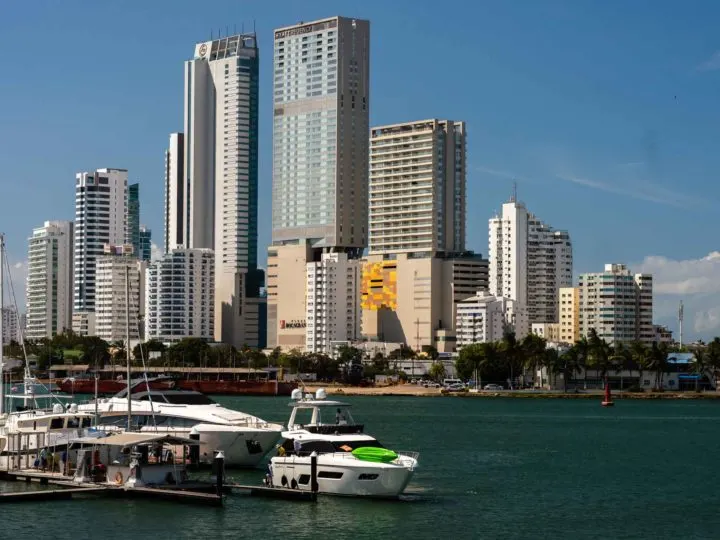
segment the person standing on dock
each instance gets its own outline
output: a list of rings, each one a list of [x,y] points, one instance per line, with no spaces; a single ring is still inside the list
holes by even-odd
[[[41,471],[45,473],[47,466],[47,452],[45,448],[42,448],[40,452],[40,463]]]

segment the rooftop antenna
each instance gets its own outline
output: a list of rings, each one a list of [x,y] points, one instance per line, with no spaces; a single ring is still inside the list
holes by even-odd
[[[510,203],[511,202],[517,202],[517,182],[515,181],[513,181],[513,189],[511,199]]]
[[[229,36],[229,26],[226,26],[226,37]]]
[[[253,19],[253,32],[255,35],[256,31],[256,21],[257,20]]]
[[[210,39],[212,42],[213,38],[213,31],[211,27],[211,32]]]
[[[234,34],[237,34],[237,26],[235,22],[234,25]]]

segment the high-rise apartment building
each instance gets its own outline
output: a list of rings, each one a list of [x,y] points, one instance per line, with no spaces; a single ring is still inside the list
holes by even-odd
[[[281,325],[282,321],[297,320],[299,324],[308,325],[305,299],[317,283],[307,284],[308,263],[318,263],[320,271],[329,254],[342,254],[350,261],[359,258],[367,244],[368,197],[369,63],[370,38],[368,21],[340,16],[277,29],[274,38],[272,243],[268,253],[268,346],[306,347],[305,325],[300,329]],[[344,298],[345,287],[338,294]],[[345,283],[351,289],[358,285]]]
[[[356,259],[349,259],[345,253],[325,253],[319,262],[307,263],[306,338],[306,348],[311,351],[329,354],[333,353],[333,343],[358,341],[361,336],[361,314],[359,292],[361,262]],[[287,321],[280,321],[280,328],[287,326]]]
[[[559,311],[558,324],[559,330],[558,341],[572,345],[580,339],[580,291],[578,287],[562,287],[559,291]]]
[[[121,245],[125,243],[128,236],[128,170],[104,168],[91,172],[83,172],[76,175],[74,250],[74,312],[92,312],[95,308],[95,284],[96,258],[103,254],[104,244]]]
[[[601,339],[605,339],[608,343],[640,341],[646,343],[652,343],[656,338],[652,318],[653,299],[652,284],[652,274],[632,274],[624,264],[606,264],[604,272],[580,274],[579,279],[580,335],[586,337],[593,328]]]
[[[27,318],[26,337],[33,339],[49,338],[72,328],[73,286],[73,249],[74,241],[73,234],[74,224],[69,221],[46,221],[43,226],[35,229],[29,239],[27,284],[26,289],[26,304]]]
[[[164,252],[166,253],[190,244],[186,241],[186,216],[187,206],[185,202],[186,194],[184,167],[184,133],[173,133],[170,135],[169,146],[165,155],[165,193],[164,216]]]
[[[2,329],[1,342],[4,347],[14,341],[19,343],[21,339],[21,315],[19,315],[17,309],[13,306],[5,306],[1,308],[2,324]]]
[[[132,340],[141,339],[144,329],[141,324],[144,313],[146,263],[133,256],[132,245],[126,244],[121,246],[105,245],[104,254],[96,258],[95,335],[106,341],[126,340],[127,336]]]
[[[154,339],[164,342],[176,342],[188,336],[210,340],[214,340],[214,254],[212,250],[202,249],[175,249],[148,266],[145,296],[146,315],[145,320],[145,339]]]
[[[372,128],[370,138],[369,233],[369,254],[388,254],[422,252],[461,252],[465,250],[465,123],[434,119]]]
[[[183,228],[182,248],[213,249],[215,254],[215,292],[214,297],[215,339],[238,346],[244,345],[259,346],[258,310],[263,274],[257,267],[258,126],[259,57],[255,33],[236,35],[196,44],[193,58],[185,63],[185,127],[183,139],[183,170],[179,172],[179,138],[171,139],[170,149],[166,158],[168,185],[182,194],[183,209],[181,219],[177,218],[179,209],[169,204],[166,210],[167,220],[174,225],[168,229],[168,242],[166,248],[177,246],[178,228]],[[182,186],[175,180],[184,174]]]
[[[572,247],[569,235],[566,231],[556,231],[529,212],[523,203],[517,202],[514,196],[510,202],[503,204],[502,213],[489,221],[489,255],[490,259],[489,276],[491,294],[514,299],[527,309],[530,324],[556,322],[558,315],[558,290],[572,285]]]

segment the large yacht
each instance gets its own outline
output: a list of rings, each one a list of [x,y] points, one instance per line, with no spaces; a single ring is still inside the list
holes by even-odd
[[[288,425],[288,430],[282,433],[284,441],[278,449],[278,455],[272,457],[269,469],[268,483],[272,486],[311,491],[311,461],[314,456],[317,461],[317,492],[334,495],[394,498],[402,494],[412,477],[418,462],[418,454],[414,452],[396,452],[385,448],[373,437],[364,433],[364,425],[355,423],[350,413],[350,404],[337,401],[327,400],[325,389],[319,389],[314,396],[310,394],[303,395],[300,389],[293,391],[292,411]]]
[[[283,429],[283,425],[268,422],[255,416],[226,408],[199,392],[178,390],[146,390],[131,394],[130,407],[131,431],[163,433],[180,437],[199,436],[200,446],[200,463],[211,464],[216,450],[224,451],[226,465],[232,467],[255,467],[279,440]],[[100,430],[128,429],[128,408],[127,389],[110,398],[102,398],[79,407],[82,412],[98,412],[98,426]]]

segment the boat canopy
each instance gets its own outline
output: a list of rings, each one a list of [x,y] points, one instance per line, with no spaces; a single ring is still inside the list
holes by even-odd
[[[155,433],[123,433],[101,437],[84,437],[72,440],[72,444],[86,444],[112,446],[140,446],[156,444],[170,444],[194,446],[199,445],[199,441],[181,437],[165,434]]]

